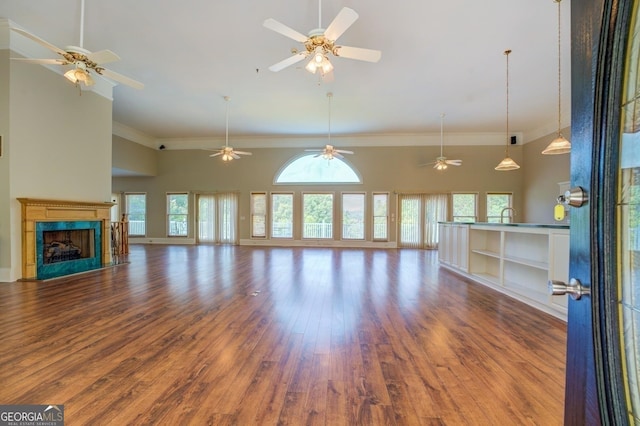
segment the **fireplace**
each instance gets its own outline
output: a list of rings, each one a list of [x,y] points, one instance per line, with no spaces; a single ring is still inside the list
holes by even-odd
[[[101,221],[58,221],[54,222],[36,222],[37,279],[46,279],[85,271],[102,267],[101,254]]]
[[[47,279],[100,268],[111,264],[110,237],[110,209],[113,204],[109,202],[88,202],[32,199],[19,198],[22,208],[22,279]]]

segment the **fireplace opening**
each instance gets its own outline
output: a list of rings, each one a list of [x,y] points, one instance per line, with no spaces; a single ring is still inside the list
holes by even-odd
[[[37,279],[47,279],[100,268],[102,264],[102,237],[101,233],[102,227],[102,221],[80,221],[36,222],[36,227]]]
[[[77,229],[73,230],[43,231],[43,264],[51,264],[55,263],[95,257],[95,229]]]

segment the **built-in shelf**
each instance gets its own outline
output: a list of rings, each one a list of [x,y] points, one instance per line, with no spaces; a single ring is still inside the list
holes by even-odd
[[[440,229],[440,264],[480,283],[491,287],[555,316],[567,320],[567,306],[566,297],[548,295],[547,282],[552,279],[568,281],[569,247],[569,227],[547,226],[528,226],[486,225],[440,223]],[[466,262],[463,269],[451,259],[465,258]],[[441,252],[443,246],[446,253]]]

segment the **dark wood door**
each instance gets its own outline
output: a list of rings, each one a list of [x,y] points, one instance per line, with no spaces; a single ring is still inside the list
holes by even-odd
[[[634,0],[584,0],[572,3],[572,126],[571,187],[583,187],[589,195],[589,200],[585,207],[571,209],[571,251],[570,276],[579,280],[592,291],[589,296],[569,301],[565,403],[565,425],[629,424],[630,420],[625,397],[625,382],[622,365],[618,278],[619,268],[619,241],[623,240],[618,224],[616,208],[621,136],[620,125],[627,41]]]

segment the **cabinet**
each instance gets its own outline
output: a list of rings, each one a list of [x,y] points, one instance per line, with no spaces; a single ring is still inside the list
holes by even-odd
[[[468,262],[469,257],[468,250],[469,224],[441,223],[439,226],[439,242],[438,253],[440,262],[446,264],[463,271],[468,271]]]
[[[480,283],[491,287],[562,319],[567,319],[567,298],[550,296],[547,289],[548,280],[553,279],[568,282],[569,256],[569,227],[559,226],[480,224],[466,225],[466,235],[460,238],[456,233],[454,224],[450,230],[444,230],[448,224],[442,224],[444,232],[440,238],[448,254],[440,261],[441,265],[460,273]],[[466,263],[457,260],[466,255]]]

